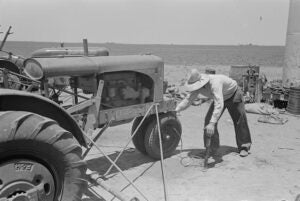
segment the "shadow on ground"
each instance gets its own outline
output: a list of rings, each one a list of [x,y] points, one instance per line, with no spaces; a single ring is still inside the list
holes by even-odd
[[[212,168],[215,167],[216,164],[223,162],[223,157],[226,155],[233,153],[238,153],[238,151],[236,147],[226,146],[220,146],[216,154],[210,156],[213,158],[213,162],[212,162],[208,164],[208,168]],[[185,149],[187,150],[182,150],[182,152],[187,152],[187,156],[191,158],[193,158],[202,159],[204,162],[205,154],[206,149]]]
[[[130,148],[130,149],[125,150],[118,160],[117,164],[123,172],[124,171],[148,163],[154,162],[156,161],[134,149]],[[108,169],[112,164],[103,156],[99,157],[88,160],[87,161],[88,168],[93,171],[97,171],[101,175],[105,174]],[[237,147],[225,146],[221,146],[218,150],[217,154],[213,155],[214,162],[210,163],[208,167],[211,168],[217,164],[222,162],[225,155],[232,153],[238,153]],[[187,156],[193,158],[204,159],[205,155],[205,149],[186,149],[182,150],[175,150],[174,155],[178,154],[182,152],[187,152]],[[113,160],[117,159],[116,158],[120,152],[116,152],[107,156]],[[116,168],[112,168],[109,174],[113,174],[118,172]]]
[[[120,169],[124,171],[133,168],[147,163],[154,162],[154,160],[147,156],[141,153],[134,149],[130,148],[130,149],[125,150],[119,158],[116,163],[120,168]],[[111,165],[111,164],[106,157],[102,156],[101,157],[88,160],[87,161],[88,168],[93,171],[97,171],[100,175],[106,174],[105,173]],[[114,160],[115,160],[117,156],[118,156],[120,152],[118,151],[114,153],[107,156]],[[112,174],[118,172],[116,168],[111,168],[113,169],[109,172]]]

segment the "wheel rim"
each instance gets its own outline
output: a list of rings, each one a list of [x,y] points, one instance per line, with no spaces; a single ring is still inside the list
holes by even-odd
[[[16,160],[11,160],[4,163],[0,164],[0,199],[5,198],[9,201],[33,201],[41,200],[50,201],[54,200],[55,194],[55,184],[54,179],[50,171],[43,165],[37,162],[31,160],[21,159],[14,159]]]

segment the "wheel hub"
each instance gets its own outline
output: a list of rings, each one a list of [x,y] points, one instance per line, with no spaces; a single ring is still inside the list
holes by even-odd
[[[54,200],[55,194],[55,188],[54,181],[53,177],[51,173],[46,167],[41,164],[31,160],[11,160],[0,165],[0,201],[36,201],[41,200],[50,201]]]
[[[30,199],[26,193],[22,192],[19,193],[13,196],[9,199],[6,200],[15,201],[30,201]]]
[[[162,137],[163,147],[166,148],[170,146],[174,143],[174,138],[176,134],[177,133],[174,133],[173,129],[170,125],[166,125],[163,129],[162,127]]]

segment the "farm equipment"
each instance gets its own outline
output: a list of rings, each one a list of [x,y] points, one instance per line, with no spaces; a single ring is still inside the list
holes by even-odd
[[[263,97],[262,96],[264,78],[265,79],[262,74],[261,77],[259,72],[260,68],[259,66],[245,65],[236,65],[231,67],[229,75],[230,77],[237,81],[238,85],[241,87],[244,94],[244,98],[246,103],[261,102]]]
[[[5,75],[14,75],[38,88],[30,93],[25,91],[6,89],[0,89],[0,128],[1,132],[0,139],[0,201],[32,200],[80,200],[88,179],[86,173],[86,163],[84,158],[94,145],[100,151],[102,150],[94,143],[108,127],[132,122],[131,138],[136,150],[155,159],[162,159],[171,156],[180,141],[181,133],[181,125],[174,111],[176,104],[175,100],[164,96],[163,87],[164,63],[158,56],[150,55],[111,56],[100,54],[98,50],[89,51],[86,44],[84,50],[45,49],[35,52],[31,58],[25,60],[21,74],[5,69]],[[115,163],[119,156],[114,161],[105,155],[115,168],[122,172]],[[99,177],[91,174],[89,179],[99,183]],[[2,76],[5,84],[8,76]],[[72,99],[64,99],[67,94]],[[115,195],[121,200],[125,200],[119,195]]]
[[[18,76],[14,75],[14,73],[16,74],[20,74],[22,70],[23,64],[23,63],[25,59],[24,57],[15,55],[10,52],[4,51],[3,48],[7,39],[7,37],[11,34],[12,34],[11,30],[11,26],[10,26],[5,34],[4,38],[1,43],[0,46],[0,68],[5,70],[0,71],[0,87],[4,87],[14,89],[19,89],[20,87],[20,80]],[[3,76],[7,77],[6,81],[4,84]],[[7,74],[9,70],[10,74]],[[6,86],[3,85],[5,84]]]

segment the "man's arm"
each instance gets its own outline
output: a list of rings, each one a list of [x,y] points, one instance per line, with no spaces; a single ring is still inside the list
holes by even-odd
[[[175,110],[176,112],[180,112],[188,108],[197,97],[198,96],[198,92],[194,91],[190,93],[177,105],[177,106]]]
[[[211,88],[213,96],[214,106],[214,110],[211,118],[210,123],[216,124],[218,121],[222,113],[224,106],[224,101],[222,88],[222,84],[220,83],[216,83],[212,84]]]
[[[211,91],[213,95],[214,106],[214,110],[211,118],[209,124],[205,127],[206,131],[206,133],[208,136],[212,136],[215,132],[215,126],[219,119],[222,113],[224,106],[224,101],[222,89],[222,85],[219,81],[218,83],[213,83],[211,86]]]

